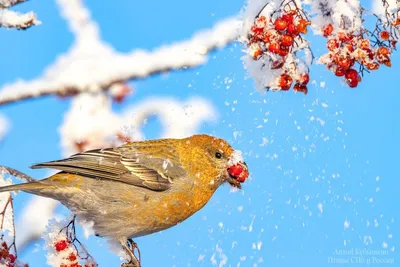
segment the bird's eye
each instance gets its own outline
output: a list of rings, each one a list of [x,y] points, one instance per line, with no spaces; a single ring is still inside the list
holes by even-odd
[[[219,159],[223,156],[222,155],[220,152],[216,152],[215,157]]]

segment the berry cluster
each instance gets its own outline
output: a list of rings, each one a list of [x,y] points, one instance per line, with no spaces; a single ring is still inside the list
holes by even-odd
[[[1,244],[0,251],[0,266],[11,267],[21,266],[28,267],[28,264],[26,264],[22,265],[17,263],[17,259],[16,254],[14,254],[10,252],[10,248],[7,243],[3,241]]]
[[[385,42],[389,41],[391,35],[386,31],[379,31],[379,37],[362,28],[359,32],[347,32],[343,30],[336,31],[331,23],[323,27],[323,36],[327,38],[327,47],[329,51],[326,55],[321,56],[320,61],[328,67],[336,76],[344,78],[349,87],[356,88],[361,81],[361,75],[365,71],[370,71],[377,70],[382,65],[391,66],[391,62],[390,58],[393,47],[387,45]],[[356,70],[354,66],[357,62],[359,66],[359,70]]]
[[[249,53],[254,60],[263,60],[269,62],[271,70],[280,70],[275,73],[275,79],[272,80],[267,87],[267,89],[288,91],[292,86],[293,82],[296,82],[292,90],[307,93],[307,84],[309,81],[308,68],[301,68],[298,63],[300,60],[296,58],[296,52],[302,49],[308,48],[308,44],[300,34],[307,34],[307,28],[311,23],[306,17],[304,13],[296,7],[274,12],[269,20],[264,16],[260,16],[255,19],[254,25],[252,25],[248,39]]]
[[[54,246],[56,256],[61,258],[62,260],[62,264],[61,262],[60,267],[97,267],[97,264],[94,263],[86,259],[82,259],[79,255],[77,251],[72,242],[71,242],[67,239],[61,239],[55,242],[54,241],[53,248]],[[83,261],[81,260],[85,260],[84,264],[79,263],[79,261]]]

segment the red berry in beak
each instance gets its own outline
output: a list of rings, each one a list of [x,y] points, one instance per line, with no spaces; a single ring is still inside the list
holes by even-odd
[[[247,167],[244,163],[237,163],[237,164],[230,166],[227,171],[230,176],[235,179],[241,183],[245,182],[249,174]]]

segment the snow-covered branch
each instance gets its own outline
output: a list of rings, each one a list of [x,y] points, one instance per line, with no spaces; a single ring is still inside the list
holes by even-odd
[[[25,0],[0,0],[0,27],[9,28],[13,28],[17,29],[24,30],[34,25],[40,24],[40,20],[37,20],[36,16],[33,12],[23,13],[24,14],[6,9],[15,5],[27,1]]]
[[[236,40],[241,23],[237,18],[228,18],[216,24],[213,28],[201,31],[193,35],[191,39],[160,47],[152,51],[147,51],[138,49],[126,54],[117,52],[109,45],[100,39],[98,25],[90,17],[90,13],[79,0],[58,0],[63,14],[76,38],[74,43],[68,52],[62,55],[52,64],[47,68],[41,77],[28,81],[18,81],[0,88],[0,105],[30,98],[54,94],[63,95],[84,92],[91,92],[108,90],[113,84],[131,80],[145,78],[151,75],[186,68],[194,68],[206,62],[208,58],[207,54],[216,49],[223,47]]]

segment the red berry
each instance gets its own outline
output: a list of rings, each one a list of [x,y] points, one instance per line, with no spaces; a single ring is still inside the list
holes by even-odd
[[[263,35],[262,39],[264,43],[269,43],[271,40],[271,34],[269,31],[267,32]]]
[[[371,70],[376,70],[378,69],[380,65],[378,63],[374,62],[372,63],[368,63],[365,65],[367,69],[373,71]]]
[[[354,64],[350,58],[345,58],[341,57],[340,59],[339,57],[338,63],[337,61],[339,67],[345,70],[349,69],[353,64]]]
[[[310,79],[309,74],[305,73],[307,74],[304,74],[300,75],[298,82],[301,85],[306,85],[308,84]]]
[[[16,259],[16,256],[12,254],[9,254],[8,256],[10,263],[14,263]]]
[[[69,246],[68,241],[64,240],[61,240],[56,243],[55,244],[55,248],[57,252],[59,252],[65,250],[68,246],[68,244]]]
[[[381,31],[380,33],[380,37],[381,39],[387,41],[385,40],[389,40],[390,36],[389,32],[384,30],[385,31]]]
[[[293,14],[289,13],[285,13],[282,15],[282,19],[286,21],[288,23],[293,23]]]
[[[337,69],[336,67],[335,74],[336,76],[340,77],[345,75],[346,71],[345,70],[338,67]]]
[[[280,45],[278,43],[272,42],[274,43],[270,43],[268,47],[268,50],[273,53],[278,53],[280,49]]]
[[[289,53],[289,48],[285,46],[281,46],[278,52],[279,55],[283,57],[287,56]]]
[[[333,51],[339,47],[339,46],[338,42],[334,39],[329,39],[331,40],[328,40],[327,44],[327,48],[331,51]]]
[[[297,92],[301,92],[305,94],[309,93],[308,92],[308,89],[306,85],[304,85],[296,83],[294,87],[293,86],[293,90]]]
[[[281,44],[284,46],[288,47],[293,45],[294,41],[293,37],[289,35],[283,35],[281,40]]]
[[[264,28],[257,27],[257,25],[254,25],[251,27],[251,31],[256,35],[262,34],[264,30]]]
[[[307,26],[311,24],[311,22],[309,21],[303,20],[305,19],[300,19],[297,25],[297,28],[298,32],[305,34],[307,33]]]
[[[390,52],[388,48],[384,47],[379,47],[376,52],[377,60],[380,64],[383,64],[389,67],[391,67]]]
[[[347,42],[351,39],[350,35],[347,35],[347,34],[343,32],[339,32],[338,35],[338,39],[342,42]]]
[[[253,59],[256,60],[260,59],[259,58],[263,53],[261,49],[259,47],[258,49],[254,51],[253,55]]]
[[[71,261],[76,261],[77,258],[75,254],[74,253],[70,253],[68,257],[68,260]]]
[[[395,27],[399,25],[400,25],[400,17],[399,17],[391,23],[393,27],[394,25]]]
[[[357,87],[358,84],[361,79],[357,71],[353,69],[350,69],[346,71],[345,76],[346,81],[348,85],[352,88]]]
[[[385,56],[389,56],[390,54],[390,52],[388,48],[384,47],[380,47],[376,50],[378,51],[376,52],[378,56],[380,55]]]
[[[228,168],[228,174],[236,178],[241,183],[245,181],[248,176],[248,172],[246,169],[245,170],[241,164],[236,164]]]
[[[280,77],[279,83],[279,87],[283,90],[285,91],[289,90],[292,84],[293,80],[290,76],[286,74],[282,74]]]
[[[299,33],[296,26],[293,24],[289,24],[287,27],[287,33],[293,36],[297,36]]]
[[[332,24],[327,24],[329,25],[324,26],[323,30],[323,34],[326,38],[327,37],[332,34],[333,30],[333,28]]]
[[[287,26],[287,22],[281,18],[277,18],[274,23],[275,27],[275,29],[279,31],[283,31],[285,30]]]
[[[368,49],[370,46],[370,41],[367,39],[362,39],[360,42],[359,47],[362,49]]]
[[[266,17],[264,16],[260,16],[258,19],[257,17],[256,24],[258,27],[265,27],[266,25]]]
[[[345,46],[348,51],[347,50],[347,54],[354,52],[354,47],[351,45],[349,44]]]

